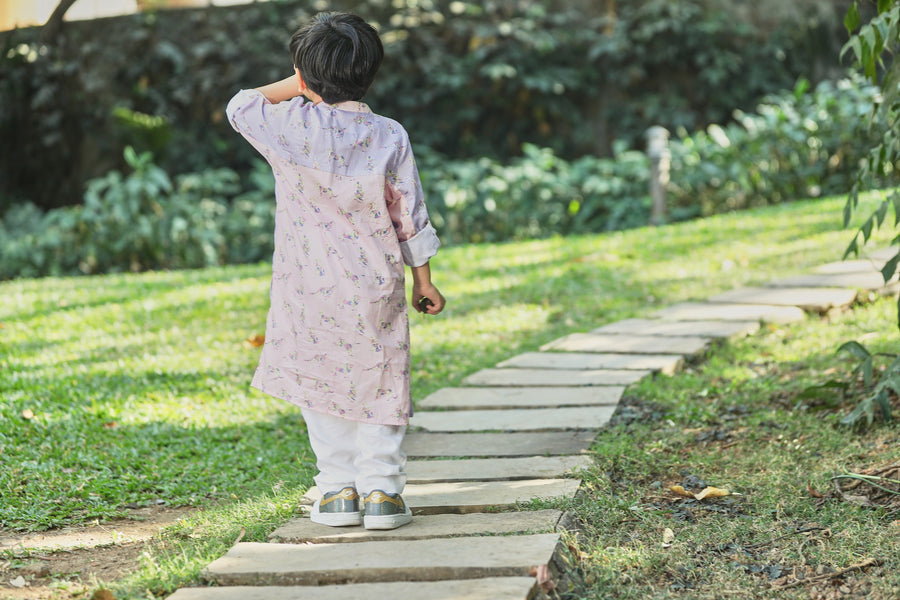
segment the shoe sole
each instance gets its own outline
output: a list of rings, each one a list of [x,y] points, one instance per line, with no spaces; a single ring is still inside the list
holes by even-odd
[[[312,522],[333,527],[356,526],[362,524],[363,520],[360,512],[346,512],[324,513],[318,511],[319,505],[317,500],[310,514],[310,519]]]
[[[367,515],[363,518],[365,529],[380,530],[386,530],[395,529],[411,522],[412,518],[411,512],[407,511],[407,513],[390,515]]]
[[[315,513],[310,515],[311,521],[316,523],[334,527],[353,526],[362,524],[362,518],[360,513]]]

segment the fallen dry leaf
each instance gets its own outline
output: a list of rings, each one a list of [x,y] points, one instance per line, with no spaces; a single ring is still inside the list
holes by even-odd
[[[811,483],[808,483],[807,490],[811,497],[816,498],[824,498],[824,495],[819,492],[813,488]]]
[[[674,542],[675,536],[675,532],[670,528],[665,528],[663,531],[662,542],[663,540],[663,547],[669,547]]]
[[[543,591],[548,592],[555,589],[555,585],[551,578],[551,577],[548,565],[544,564],[530,567],[529,575],[536,577],[536,583],[540,586]]]
[[[248,337],[244,342],[244,346],[250,348],[262,346],[265,342],[265,334],[258,334]]]
[[[22,417],[27,420],[33,419],[35,415],[31,409],[24,409],[21,414]]]
[[[670,486],[671,491],[680,496],[690,498],[695,498],[695,495],[693,493],[686,490],[681,485]]]
[[[696,494],[686,490],[680,485],[670,486],[671,491],[679,496],[701,500],[708,498],[724,497],[731,494],[728,490],[708,486],[700,492]]]
[[[697,500],[701,500],[705,498],[711,498],[724,497],[730,495],[730,492],[727,490],[713,487],[709,486],[704,489],[698,493],[694,495]]]
[[[10,585],[16,588],[21,588],[27,586],[27,583],[23,576],[21,575],[9,581]]]

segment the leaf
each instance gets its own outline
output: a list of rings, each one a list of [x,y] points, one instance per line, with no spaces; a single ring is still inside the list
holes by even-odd
[[[9,581],[10,585],[16,588],[20,588],[24,587],[28,585],[24,577],[21,575]]]
[[[21,414],[22,418],[29,420],[33,419],[35,415],[31,409],[24,409]]]
[[[897,267],[900,262],[900,252],[896,255],[889,260],[888,260],[881,270],[882,275],[885,282],[886,283],[890,281],[893,278],[897,271]]]
[[[871,355],[866,348],[856,341],[848,341],[843,344],[837,349],[836,353],[846,352],[863,361],[871,359]]]
[[[244,346],[250,348],[262,346],[265,342],[265,334],[257,334],[249,337],[244,341]]]
[[[845,14],[844,23],[848,33],[851,34],[860,26],[861,20],[856,0],[850,6]]]
[[[694,494],[686,490],[680,485],[676,485],[668,488],[677,495],[684,497],[691,498],[695,498]]]
[[[663,547],[667,547],[671,545],[675,538],[675,533],[672,529],[667,527],[663,530],[662,541]]]
[[[818,498],[824,498],[824,495],[813,488],[812,484],[808,482],[807,491],[811,497]]]
[[[711,487],[707,487],[697,494],[694,495],[697,500],[702,500],[706,498],[711,498],[724,497],[730,495],[730,492],[727,490],[713,487],[709,486]]]

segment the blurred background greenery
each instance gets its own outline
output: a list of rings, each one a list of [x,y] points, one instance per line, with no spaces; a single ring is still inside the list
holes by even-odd
[[[669,219],[676,220],[846,191],[860,160],[874,143],[866,118],[877,90],[841,67],[838,55],[847,35],[841,20],[850,0],[762,0],[751,5],[737,0],[492,0],[336,0],[332,2],[268,2],[229,7],[148,11],[126,16],[66,23],[52,40],[35,27],[0,33],[0,252],[0,278],[205,266],[266,260],[271,253],[273,182],[264,165],[226,123],[223,106],[236,90],[283,78],[291,69],[286,43],[292,30],[321,9],[354,11],[379,26],[388,57],[367,100],[375,111],[402,121],[413,140],[433,219],[446,243],[497,241],[622,229],[646,224],[649,214],[649,166],[642,137],[648,127],[661,124],[673,133]]]

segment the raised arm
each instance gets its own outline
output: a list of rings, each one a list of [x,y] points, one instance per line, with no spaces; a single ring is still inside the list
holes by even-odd
[[[297,96],[301,95],[301,81],[296,74],[294,74],[282,80],[256,88],[260,92],[267,98],[270,103],[275,104],[280,102],[289,100]]]

